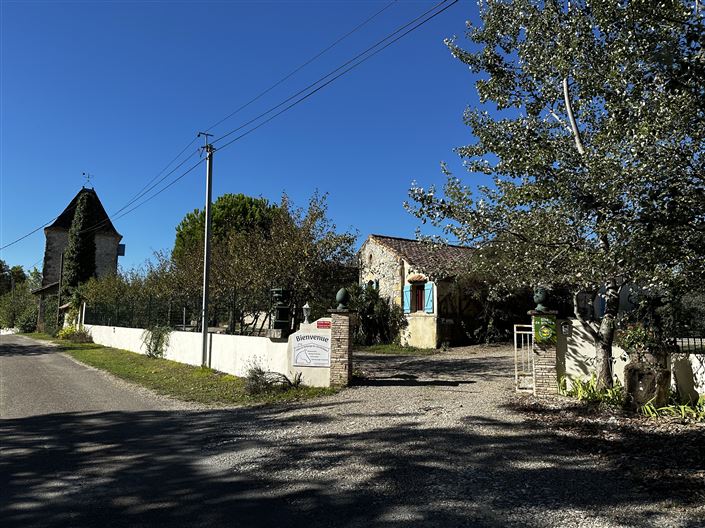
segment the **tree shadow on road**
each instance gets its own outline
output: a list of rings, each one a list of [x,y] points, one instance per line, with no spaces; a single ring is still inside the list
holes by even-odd
[[[577,511],[624,513],[624,522],[632,526],[656,526],[658,510],[649,496],[635,489],[616,466],[594,465],[594,460],[565,444],[550,431],[534,431],[519,422],[489,419],[454,428],[423,428],[411,418],[387,426],[347,427],[353,423],[373,419],[353,414],[352,401],[330,401],[291,407],[265,407],[230,410],[70,413],[0,421],[2,448],[0,467],[2,502],[0,513],[4,527],[103,526],[135,527],[148,526],[235,526],[242,527],[307,526],[365,527],[372,526],[551,526],[556,518],[543,513],[571,516]]]

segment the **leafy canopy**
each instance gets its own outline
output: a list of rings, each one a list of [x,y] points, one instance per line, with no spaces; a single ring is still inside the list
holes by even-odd
[[[480,77],[475,84],[484,108],[468,108],[463,117],[475,137],[472,144],[456,149],[471,174],[491,175],[494,183],[476,193],[449,171],[442,195],[434,188],[411,187],[409,209],[423,220],[442,228],[445,236],[478,246],[478,257],[472,265],[491,273],[502,285],[570,284],[578,288],[595,289],[614,277],[654,287],[697,282],[704,277],[705,245],[705,54],[702,45],[705,26],[693,3],[684,0],[567,2],[526,0],[507,2],[493,0],[481,3],[482,27],[469,26],[467,36],[472,46],[466,50],[451,40],[446,42],[452,54]]]

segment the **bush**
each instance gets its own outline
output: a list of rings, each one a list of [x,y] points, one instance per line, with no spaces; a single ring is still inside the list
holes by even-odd
[[[266,371],[259,366],[255,365],[248,370],[245,386],[245,390],[249,395],[254,396],[292,389],[298,389],[302,383],[302,377],[301,373],[297,373],[291,381],[286,375],[276,372]]]
[[[77,328],[73,326],[67,326],[58,331],[57,336],[59,339],[66,340],[76,343],[93,343],[92,337],[88,331],[84,327]]]
[[[610,407],[621,407],[624,403],[624,392],[623,387],[619,381],[615,380],[613,388],[604,389],[598,389],[596,376],[593,374],[589,380],[576,379],[572,380],[570,391],[565,389],[566,380],[562,379],[560,383],[561,390],[565,395],[573,397],[585,403]]]
[[[27,282],[16,285],[15,290],[0,296],[0,327],[7,328],[12,328],[16,327],[22,332],[31,332],[36,329],[37,317],[37,299],[31,294]]]
[[[355,343],[363,345],[388,344],[398,341],[402,329],[408,324],[404,315],[402,308],[391,303],[388,298],[384,298],[379,295],[379,291],[370,285],[363,287],[355,285],[350,288],[351,294],[351,308],[357,311],[359,319],[359,323],[354,336]]]
[[[142,341],[146,348],[146,355],[153,358],[162,357],[168,347],[170,334],[172,330],[170,327],[157,325],[150,328],[145,329],[142,335]]]

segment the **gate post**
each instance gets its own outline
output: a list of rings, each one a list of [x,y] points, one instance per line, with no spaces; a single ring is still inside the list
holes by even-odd
[[[558,394],[559,388],[557,373],[557,345],[556,319],[557,311],[537,311],[533,310],[528,313],[532,316],[533,338],[533,360],[534,394],[540,396]]]
[[[330,386],[348,386],[352,379],[352,352],[353,342],[351,332],[352,328],[351,319],[353,315],[349,310],[333,310],[331,313],[331,345]]]

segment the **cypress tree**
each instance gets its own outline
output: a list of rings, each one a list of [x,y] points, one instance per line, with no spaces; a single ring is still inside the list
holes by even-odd
[[[95,230],[91,229],[96,224],[95,203],[91,196],[87,193],[83,193],[78,201],[68,236],[68,243],[64,255],[64,265],[62,295],[66,300],[72,294],[77,286],[95,275],[96,269],[95,255],[96,251],[95,240]]]

